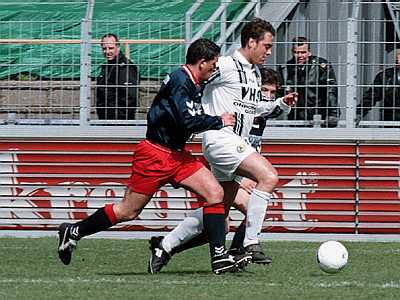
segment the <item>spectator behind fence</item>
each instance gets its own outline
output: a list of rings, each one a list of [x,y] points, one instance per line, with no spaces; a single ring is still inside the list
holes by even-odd
[[[135,114],[138,102],[138,93],[139,76],[137,68],[120,50],[118,37],[114,34],[108,33],[101,38],[101,45],[104,56],[107,60],[106,64],[101,66],[101,73],[97,79],[96,104],[96,108],[99,120],[122,120],[135,119]]]
[[[380,120],[385,121],[400,121],[400,49],[396,49],[396,62],[394,67],[387,68],[377,74],[373,82],[372,86],[368,88],[366,92],[364,93],[362,103],[359,104],[357,108],[357,121],[362,120],[377,102],[381,102],[380,113]]]
[[[322,126],[336,127],[340,113],[337,107],[338,103],[337,98],[337,86],[336,77],[333,68],[326,59],[312,55],[308,39],[304,37],[295,37],[292,41],[292,52],[293,56],[286,64],[278,68],[282,83],[285,87],[284,90],[295,91],[298,93],[298,99],[297,106],[293,108],[288,116],[288,120],[304,120],[308,121],[321,119],[327,121]],[[284,94],[281,88],[280,95]]]

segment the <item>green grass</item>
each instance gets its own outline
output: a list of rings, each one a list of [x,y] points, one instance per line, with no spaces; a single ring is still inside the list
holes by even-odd
[[[147,272],[147,261],[148,257],[147,240],[116,240],[88,239],[80,241],[70,266],[64,266],[59,262],[56,252],[56,238],[21,239],[13,238],[0,238],[0,299],[141,299],[189,299],[193,300],[210,299],[238,299],[243,300],[272,299],[400,299],[400,243],[382,243],[350,242],[344,243],[349,252],[349,263],[342,272],[332,275],[324,273],[319,269],[315,261],[315,251],[320,243],[302,242],[270,242],[263,244],[273,258],[273,263],[269,266],[250,265],[246,272],[233,274],[213,275],[210,271],[208,248],[204,246],[173,257],[169,264],[160,274],[150,276]]]

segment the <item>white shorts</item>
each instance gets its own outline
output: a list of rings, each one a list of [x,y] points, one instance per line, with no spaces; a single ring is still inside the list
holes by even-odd
[[[231,134],[227,133],[222,130],[211,130],[204,133],[202,141],[204,155],[211,167],[212,172],[218,181],[228,181],[237,180],[240,182],[240,177],[234,174],[237,169],[243,160],[256,151],[253,147],[246,142],[243,138],[235,134]]]

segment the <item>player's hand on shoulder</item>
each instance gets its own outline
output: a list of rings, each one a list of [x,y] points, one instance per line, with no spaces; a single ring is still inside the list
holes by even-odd
[[[229,126],[234,126],[236,122],[236,119],[234,114],[232,113],[224,112],[221,116],[221,118],[223,122],[224,127]]]
[[[292,92],[287,94],[283,97],[284,104],[285,102],[287,105],[292,107],[296,105],[298,100],[298,93],[296,92]]]

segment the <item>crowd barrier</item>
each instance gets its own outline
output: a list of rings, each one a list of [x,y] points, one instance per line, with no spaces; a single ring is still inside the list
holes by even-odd
[[[262,232],[289,233],[392,234],[400,234],[400,143],[382,144],[363,142],[303,142],[293,143],[280,141],[263,143],[262,152],[278,170],[280,180],[269,205]],[[17,232],[32,230],[54,232],[61,222],[75,222],[86,217],[104,204],[121,200],[130,174],[132,156],[138,141],[88,141],[2,140],[0,144],[0,231]],[[171,186],[164,186],[156,193],[137,220],[119,224],[110,230],[121,232],[137,232],[170,231],[191,211],[199,206],[195,195],[183,189],[175,189]],[[244,216],[233,209],[230,214],[232,230],[240,223]],[[201,144],[195,142],[188,145],[194,154],[201,156]]]

